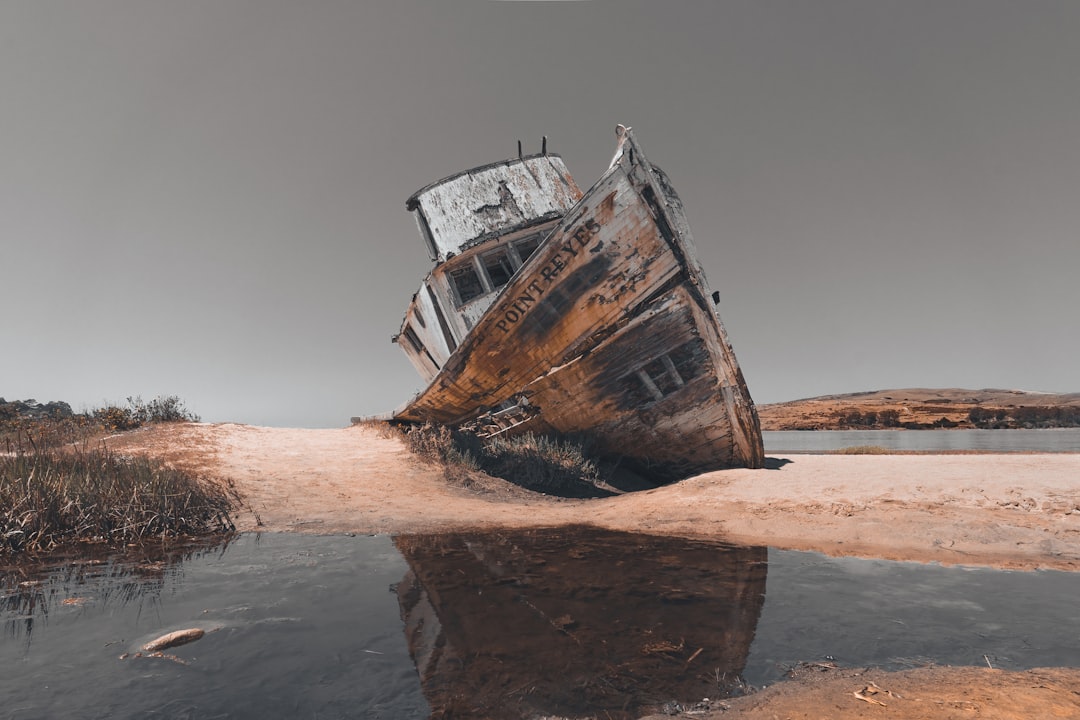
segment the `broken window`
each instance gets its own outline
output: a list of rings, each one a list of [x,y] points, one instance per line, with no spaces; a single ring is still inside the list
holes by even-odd
[[[482,262],[490,280],[492,288],[496,290],[506,285],[515,270],[506,247],[482,255]]]
[[[448,272],[453,289],[458,301],[458,306],[463,305],[484,294],[484,288],[476,269],[471,262]]]
[[[704,343],[699,341],[690,341],[667,353],[672,361],[676,370],[683,381],[686,382],[702,373],[708,361],[706,348]]]
[[[690,341],[650,361],[626,378],[637,381],[630,383],[631,396],[636,397],[643,402],[657,401],[673,393],[686,384],[691,379],[700,373],[705,364],[705,348],[699,341]]]
[[[501,246],[480,255],[478,264],[474,255],[469,262],[462,259],[458,267],[448,272],[452,289],[459,307],[490,292],[498,291],[505,286],[527,258],[537,249],[542,239],[542,235],[536,234]]]
[[[541,241],[541,236],[537,234],[515,241],[513,245],[517,252],[522,263],[524,263],[538,247]]]
[[[672,393],[684,384],[669,355],[665,354],[647,364],[637,372],[641,380],[657,399],[661,398]]]

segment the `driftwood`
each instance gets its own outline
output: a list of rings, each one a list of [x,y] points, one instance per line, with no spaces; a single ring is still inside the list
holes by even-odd
[[[202,629],[196,628],[189,628],[168,633],[159,637],[143,646],[142,650],[146,652],[157,652],[169,648],[189,643],[197,640],[203,637],[205,633]]]
[[[882,693],[893,698],[900,698],[900,696],[888,690],[881,688],[872,681],[860,691],[853,692],[853,696],[868,703],[884,707],[888,707],[886,703],[872,696]]]

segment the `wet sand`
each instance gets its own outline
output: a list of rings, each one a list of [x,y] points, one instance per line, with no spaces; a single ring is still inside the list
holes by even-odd
[[[238,519],[239,529],[320,533],[403,533],[472,528],[548,526],[585,523],[616,530],[719,539],[740,543],[863,557],[1026,569],[1080,570],[1080,455],[795,455],[771,459],[769,470],[731,470],[709,473],[654,490],[601,499],[567,500],[526,491],[503,481],[478,476],[461,485],[448,484],[441,469],[419,461],[397,440],[366,426],[318,430],[255,427],[231,424],[181,424],[154,427],[108,439],[111,448],[125,452],[146,452],[198,471],[233,480],[245,503]],[[866,683],[856,669],[818,671],[760,693],[712,707],[693,717],[756,718],[864,717],[871,713],[913,719],[935,717],[1080,717],[1080,671],[1055,670],[1052,681],[1033,674],[936,668],[874,675],[881,687],[922,687],[916,695],[940,699],[918,703],[886,699],[887,707],[854,696]],[[1031,702],[1058,703],[1020,715],[1009,709],[1026,691]]]

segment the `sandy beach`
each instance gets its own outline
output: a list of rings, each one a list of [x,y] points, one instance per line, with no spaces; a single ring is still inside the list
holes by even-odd
[[[1021,569],[1080,570],[1080,455],[1040,454],[976,455],[794,455],[770,458],[767,470],[728,470],[705,474],[657,489],[601,499],[567,500],[531,492],[482,475],[455,486],[447,482],[441,469],[413,457],[399,440],[364,425],[338,429],[265,428],[231,424],[177,424],[156,426],[108,439],[109,446],[121,452],[145,452],[190,469],[233,480],[245,504],[238,518],[238,529],[316,533],[402,533],[502,526],[516,527],[591,524],[615,530],[697,537],[839,555]],[[847,668],[807,674],[758,693],[703,709],[696,717],[753,718],[852,718],[878,714],[894,718],[1043,717],[1080,718],[1080,670],[1056,669],[1015,673],[985,668],[930,668],[894,673]],[[873,695],[883,706],[855,696],[870,680],[901,697]]]
[[[498,479],[479,478],[468,487],[448,485],[440,468],[415,459],[399,440],[360,426],[338,429],[288,429],[225,424],[176,424],[156,426],[109,439],[110,446],[121,451],[147,451],[182,466],[233,480],[245,501],[238,519],[239,529],[323,533],[401,533],[498,526],[521,527],[588,523],[611,529],[707,538],[840,555],[1028,569],[1080,570],[1080,454],[955,455],[794,455],[770,459],[768,470],[728,470],[705,474],[653,490],[600,499],[570,500],[530,492]]]

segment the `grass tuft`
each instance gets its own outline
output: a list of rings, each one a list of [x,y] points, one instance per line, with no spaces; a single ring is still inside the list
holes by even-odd
[[[878,455],[893,454],[897,451],[880,446],[874,445],[861,445],[859,446],[852,446],[841,448],[835,451],[834,454],[851,455]]]
[[[563,496],[580,497],[595,495],[600,475],[599,465],[589,455],[587,444],[575,438],[541,436],[528,433],[519,436],[482,439],[472,433],[434,424],[399,426],[402,436],[410,450],[421,457],[442,464],[450,481],[465,481],[469,473],[480,472],[507,480],[527,489]]]
[[[481,463],[487,473],[502,477],[512,477],[525,487],[556,493],[584,484],[593,486],[599,481],[599,470],[597,465],[587,454],[587,445],[573,438],[561,438],[527,434],[506,438],[498,436],[484,442]]]

